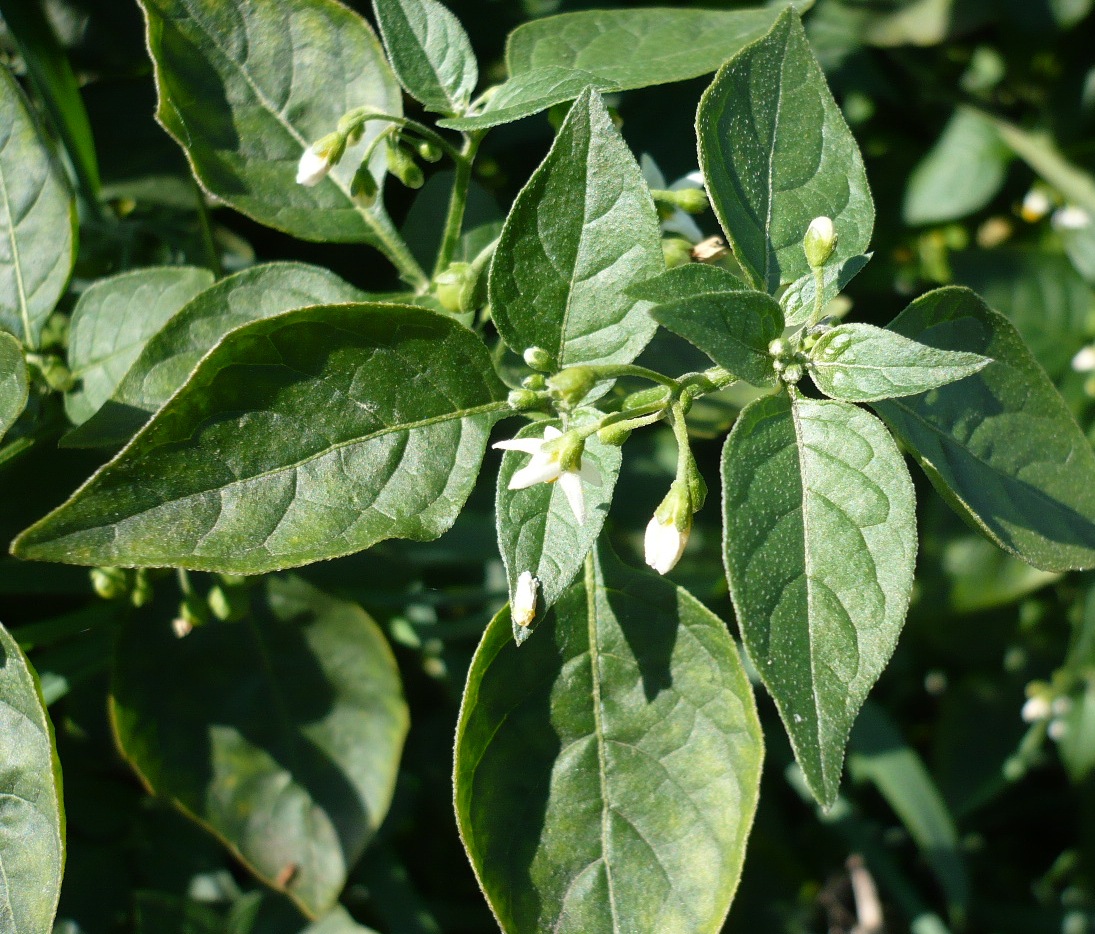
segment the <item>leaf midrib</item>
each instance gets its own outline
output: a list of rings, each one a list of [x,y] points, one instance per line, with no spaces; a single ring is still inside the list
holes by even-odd
[[[6,180],[6,173],[0,161],[0,194],[7,220],[6,226],[12,251],[12,264],[15,274],[20,306],[20,315],[24,329],[25,340],[28,346],[32,346],[32,334],[28,304],[22,272],[22,265],[20,252],[15,233],[15,227]]]

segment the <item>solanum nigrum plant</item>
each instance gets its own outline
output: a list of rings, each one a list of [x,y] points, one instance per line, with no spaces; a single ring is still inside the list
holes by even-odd
[[[338,896],[389,806],[408,717],[388,648],[361,609],[276,572],[356,553],[389,539],[434,540],[452,527],[480,476],[488,446],[501,450],[495,519],[510,603],[487,626],[469,672],[456,732],[455,813],[469,858],[497,921],[505,932],[716,932],[730,909],[758,801],[763,744],[750,681],[726,622],[665,575],[683,560],[696,513],[721,509],[722,549],[735,622],[754,674],[775,701],[807,788],[824,808],[837,802],[846,744],[856,716],[895,648],[910,603],[918,543],[909,455],[951,507],[996,545],[1037,568],[1053,571],[1095,567],[1095,456],[1059,394],[1009,322],[968,289],[948,286],[918,297],[885,328],[840,319],[837,297],[868,261],[876,215],[861,155],[791,7],[724,11],[648,9],[572,13],[520,26],[507,43],[508,79],[480,93],[477,61],[459,21],[435,0],[375,0],[383,49],[366,21],[332,0],[142,1],[159,98],[158,114],[205,192],[257,221],[309,241],[370,245],[390,261],[406,288],[367,295],[321,266],[270,262],[229,274],[181,265],[139,269],[92,283],[75,304],[64,362],[46,330],[72,269],[74,201],[14,80],[0,78],[6,240],[0,310],[0,419],[5,429],[47,392],[64,392],[68,448],[120,449],[60,506],[22,532],[11,546],[18,559],[93,566],[98,590],[150,600],[155,568],[177,568],[182,599],[173,624],[118,642],[110,714],[119,748],[148,785],[221,838],[262,881],[288,895],[306,914],[351,925]],[[17,931],[47,931],[56,903],[64,841],[51,734],[31,672],[5,632],[4,704],[25,716],[14,788],[40,849],[2,852],[9,881],[47,880],[14,907]],[[695,121],[702,186],[654,190],[616,125],[604,95],[713,73]],[[477,153],[491,128],[567,104],[551,149],[516,197],[502,227],[464,224]],[[646,570],[614,555],[604,531],[630,439],[669,426],[677,458],[645,533]],[[436,161],[451,169],[451,192],[433,264],[424,264],[384,208],[387,186],[419,187]],[[720,490],[710,498],[688,430],[693,405],[734,385],[748,398],[723,443]],[[283,746],[239,731],[160,730],[162,711],[193,704],[197,724],[269,707],[293,727]],[[661,327],[694,345],[710,365],[681,373],[644,350]],[[711,206],[726,246],[682,241],[680,218]],[[254,663],[284,692],[226,689],[221,673]],[[189,571],[221,574],[208,600],[196,597]],[[403,115],[403,91],[436,119]],[[307,711],[334,710],[318,727]]]

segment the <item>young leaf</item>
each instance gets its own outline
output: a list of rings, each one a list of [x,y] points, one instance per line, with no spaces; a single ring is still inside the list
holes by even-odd
[[[435,0],[373,0],[374,11],[394,70],[404,88],[428,110],[447,115],[463,115],[478,80],[477,63],[467,35],[457,18],[444,6]]]
[[[100,408],[111,396],[149,339],[185,304],[213,284],[214,277],[208,270],[192,267],[158,267],[139,269],[98,280],[82,293],[72,315],[68,354],[69,368],[79,384],[65,396],[65,413],[75,425],[84,422]]]
[[[44,324],[65,289],[75,257],[76,205],[65,181],[41,135],[24,96],[6,67],[0,67],[0,327],[15,335],[29,348],[36,348]]]
[[[53,731],[35,673],[8,630],[0,624],[0,759],[3,763],[3,806],[0,810],[0,902],[4,907],[0,927],[6,934],[47,934],[52,928],[60,891],[65,854],[65,828],[60,767],[56,754]]]
[[[648,9],[592,10],[561,14],[524,23],[511,33],[507,42],[506,59],[510,76],[477,115],[441,122],[442,126],[463,130],[483,128],[521,119],[560,102],[576,98],[586,87],[612,92],[686,80],[716,70],[731,54],[766,33],[778,14],[778,9],[764,7],[738,10]]]
[[[508,409],[486,348],[477,337],[445,317],[419,309],[390,305],[346,304],[299,309],[237,329],[206,356],[186,384],[116,458],[94,475],[69,501],[22,534],[12,548],[19,557],[94,565],[176,566],[248,575],[353,553],[392,536],[431,541],[452,525],[475,481],[490,428]]]
[[[742,50],[722,67],[701,100],[697,117],[700,162],[714,210],[735,251],[735,256],[757,288],[773,293],[780,284],[793,281],[810,272],[801,241],[813,217],[831,217],[839,239],[829,263],[836,264],[867,251],[873,227],[874,211],[861,155],[808,44],[797,14],[788,8],[765,37]]]
[[[1012,325],[966,288],[948,287],[924,295],[905,309],[889,326],[893,331],[938,349],[976,352],[994,361],[972,377],[921,395],[873,404],[878,412],[922,466],[935,488],[959,514],[996,544],[1037,568],[1056,571],[1095,567],[1095,453],[1047,376],[1032,357]]]
[[[0,331],[0,440],[23,411],[27,403],[29,390],[27,369],[22,348],[18,340],[8,333]]]
[[[496,517],[499,549],[506,567],[510,599],[512,604],[521,572],[528,571],[539,581],[537,618],[555,603],[577,575],[598,538],[608,512],[622,460],[620,447],[602,444],[595,435],[587,440],[582,459],[583,467],[588,464],[599,474],[600,486],[584,483],[585,521],[579,524],[559,483],[538,483],[525,489],[509,490],[508,484],[514,473],[529,463],[529,455],[509,450],[504,454],[497,481]],[[525,426],[518,434],[519,438],[543,438],[545,425],[561,426],[556,422],[538,421]]]
[[[359,606],[328,596],[295,577],[268,578],[253,614],[238,622],[205,624],[179,639],[164,619],[134,618],[117,640],[110,700],[111,720],[120,749],[153,792],[167,798],[225,842],[260,879],[282,891],[313,917],[334,906],[351,868],[382,821],[390,804],[408,719],[395,661],[380,629]]]
[[[913,486],[899,450],[880,422],[864,410],[841,402],[790,397],[782,393],[755,401],[742,412],[725,445],[722,459],[725,562],[732,595],[747,652],[776,703],[811,792],[827,808],[836,800],[845,745],[856,713],[891,656],[904,621],[912,585],[916,542]]]
[[[816,308],[817,284],[812,271],[794,281],[780,297],[786,325],[792,327],[804,324]],[[841,263],[829,263],[823,268],[821,307],[823,308],[843,291],[849,283],[869,263],[872,253],[851,257]]]
[[[769,343],[783,333],[783,313],[777,301],[766,293],[742,290],[733,292],[711,293],[690,299],[655,306],[650,312],[656,321],[683,337],[710,356],[714,362],[736,376],[758,387],[776,386],[778,380],[768,348]]]
[[[909,176],[902,212],[905,222],[910,225],[939,223],[964,217],[986,206],[1002,187],[1012,155],[996,128],[982,113],[972,108],[958,107],[938,139]]]
[[[633,297],[659,305],[686,301],[712,294],[746,290],[743,282],[731,273],[718,267],[700,263],[689,263],[669,270],[651,279],[635,283],[627,288],[627,293]]]
[[[625,568],[603,550],[588,559],[585,574],[558,602],[523,648],[513,644],[507,610],[491,622],[472,662],[458,726],[454,778],[457,816],[462,838],[491,907],[506,934],[662,931],[715,932],[720,929],[738,880],[758,795],[762,742],[750,686],[725,625],[685,591],[653,575]]]
[[[289,0],[254,4],[220,3],[193,5],[180,0],[142,0],[159,96],[158,119],[187,153],[196,177],[211,194],[261,223],[308,240],[370,243],[391,256],[407,258],[382,207],[362,208],[351,197],[350,186],[366,145],[381,129],[379,122],[370,122],[361,141],[347,150],[341,162],[322,182],[310,188],[294,183],[298,160],[311,143],[333,131],[340,117],[352,108],[367,105],[387,114],[401,114],[401,92],[372,30],[362,18],[334,0]],[[383,178],[384,152],[379,146],[373,162],[375,178]]]
[[[852,402],[867,402],[916,394],[961,380],[979,371],[992,361],[987,358],[971,352],[941,350],[912,340],[892,331],[860,323],[836,325],[821,336],[810,352],[809,372],[819,389],[831,398]]]
[[[558,368],[578,364],[631,362],[648,342],[656,326],[642,304],[627,296],[626,287],[633,281],[649,278],[664,270],[657,215],[639,167],[619,135],[598,95],[588,89],[573,105],[547,157],[517,197],[502,232],[491,267],[489,287],[493,318],[505,342],[517,353],[535,345],[550,352]]]
[[[314,305],[369,301],[370,297],[327,270],[301,263],[279,262],[251,267],[221,280],[188,302],[147,342],[104,406],[80,427],[63,438],[63,447],[91,447],[120,445],[133,436],[184,382],[202,357],[229,332],[252,321],[272,317],[294,309]]]

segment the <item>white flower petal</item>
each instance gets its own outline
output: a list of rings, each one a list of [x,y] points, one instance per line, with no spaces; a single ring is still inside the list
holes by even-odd
[[[1054,228],[1060,230],[1079,230],[1085,228],[1092,223],[1092,216],[1082,208],[1073,205],[1069,205],[1056,211],[1053,215],[1051,221]]]
[[[542,457],[537,453],[529,464],[518,470],[511,476],[508,486],[510,490],[524,489],[539,483],[546,483],[554,481],[560,478],[561,470],[559,460],[548,457]]]
[[[545,426],[543,438],[544,441],[550,441],[562,436],[562,431],[550,425],[549,426]]]
[[[1090,345],[1083,348],[1075,354],[1071,361],[1072,369],[1078,372],[1088,372],[1095,371],[1095,346]]]
[[[660,522],[656,517],[651,519],[646,528],[644,540],[645,562],[658,573],[664,575],[675,567],[683,553],[688,539],[688,533],[678,530],[672,520],[667,523]]]
[[[542,439],[530,438],[516,438],[493,443],[491,448],[503,450],[513,450],[535,455],[539,454],[543,443]]]
[[[572,512],[579,523],[585,523],[585,513],[584,494],[582,488],[582,482],[577,473],[566,471],[559,476],[559,485],[566,496]]]
[[[578,475],[581,479],[583,483],[588,483],[591,487],[601,487],[601,472],[592,464],[584,459],[578,469]]]
[[[330,160],[316,152],[314,148],[308,147],[299,159],[296,179],[298,184],[308,187],[316,186],[329,172],[332,166]]]

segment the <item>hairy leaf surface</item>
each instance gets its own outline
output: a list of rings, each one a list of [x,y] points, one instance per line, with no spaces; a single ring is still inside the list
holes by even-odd
[[[330,597],[295,577],[269,578],[253,595],[254,611],[241,621],[207,623],[179,639],[165,621],[134,617],[117,642],[110,701],[111,718],[120,749],[154,793],[166,797],[220,838],[261,880],[283,891],[312,916],[334,906],[351,868],[382,821],[390,804],[408,718],[395,661],[380,629],[358,605]]]
[[[1001,547],[1038,568],[1058,571],[1095,566],[1095,454],[1060,396],[1007,319],[988,308],[980,298],[964,288],[950,287],[931,292],[912,303],[889,326],[892,330],[935,348],[976,352],[994,361],[974,376],[920,395],[873,405],[918,460],[938,492],[976,528]]]
[[[646,311],[646,305],[628,296],[626,289],[634,281],[665,271],[657,215],[640,170],[595,92],[586,91],[574,104],[549,153],[518,196],[504,226],[491,268],[489,289],[493,318],[506,343],[517,353],[535,345],[549,351],[558,367],[591,363],[627,363],[637,357],[657,327]]]
[[[735,251],[735,256],[758,288],[769,292],[810,272],[801,243],[810,221],[819,215],[832,218],[839,238],[830,263],[836,264],[867,251],[873,227],[874,209],[860,152],[809,46],[797,14],[787,9],[764,38],[746,47],[723,66],[701,100],[697,117],[700,163],[715,212]]]
[[[22,348],[18,340],[11,335],[0,331],[0,440],[23,411],[27,403],[29,390],[27,369]]]
[[[836,801],[845,746],[855,715],[894,650],[909,603],[916,550],[914,492],[903,458],[882,424],[867,411],[842,402],[789,397],[783,393],[758,400],[744,409],[725,445],[723,456],[724,555],[733,600],[748,654],[776,703],[812,793],[826,807]]]
[[[84,422],[100,408],[113,393],[152,335],[186,303],[213,284],[214,278],[209,271],[194,267],[157,267],[139,269],[98,280],[82,293],[72,315],[68,354],[69,367],[78,384],[65,397],[65,413],[76,425]]]
[[[725,625],[685,591],[651,574],[627,569],[602,549],[522,648],[513,643],[507,610],[489,625],[471,666],[458,728],[455,766],[456,810],[462,837],[492,908],[506,934],[652,931],[679,934],[719,931],[736,887],[757,799],[762,745],[751,689]]]
[[[390,305],[346,304],[299,309],[237,329],[208,354],[185,385],[117,457],[93,476],[68,502],[22,534],[12,548],[20,557],[101,565],[164,565],[251,574],[353,553],[392,536],[429,541],[451,527],[473,485],[491,426],[507,409],[487,351],[480,339],[446,317],[419,309]]]
[[[62,174],[40,134],[38,126],[18,85],[5,66],[0,68],[0,326],[19,338],[29,348],[37,347],[43,325],[65,289],[76,255],[76,205]]]
[[[55,749],[53,732],[35,672],[6,628],[0,625],[0,828],[0,929],[6,934],[47,934],[51,931],[59,897],[65,854],[65,827],[60,768]]]

